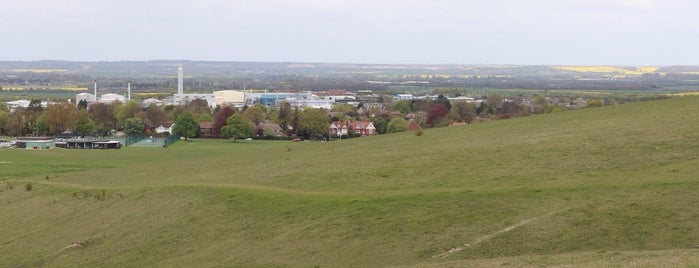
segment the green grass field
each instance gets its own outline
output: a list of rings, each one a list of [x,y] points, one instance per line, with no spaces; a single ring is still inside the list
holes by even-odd
[[[699,266],[699,97],[677,97],[670,99],[542,115],[424,131],[424,136],[403,133],[325,143],[257,141],[232,143],[224,140],[194,140],[160,148],[127,148],[120,150],[0,150],[0,267],[355,267],[590,266],[618,267]]]

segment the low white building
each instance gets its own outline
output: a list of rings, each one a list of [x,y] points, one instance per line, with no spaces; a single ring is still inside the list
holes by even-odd
[[[79,93],[77,94],[76,95],[76,105],[83,101],[83,100],[87,102],[88,104],[96,101],[96,96],[92,94],[88,93]]]
[[[29,106],[30,102],[29,100],[15,100],[17,101],[12,101],[6,102],[6,105],[10,112],[12,112],[18,108],[26,108]]]
[[[284,101],[289,103],[292,107],[305,108],[315,108],[330,109],[334,106],[335,102],[334,100],[320,99],[304,99],[288,98],[284,100]]]
[[[188,103],[197,99],[205,100],[210,108],[216,108],[216,102],[214,94],[199,93],[191,93],[189,94],[174,94],[171,99],[170,97],[166,103],[174,105],[184,105]]]
[[[112,93],[108,93],[100,96],[99,101],[101,103],[107,104],[111,104],[117,102],[124,103],[126,102],[126,98],[122,95]]]
[[[20,108],[28,108],[31,102],[30,100],[26,100],[22,99],[24,100],[19,100],[6,102],[6,105],[10,112],[14,112],[15,109]],[[50,103],[46,101],[41,101],[41,105],[43,108],[47,108]]]
[[[394,99],[399,100],[413,100],[414,98],[415,97],[411,94],[396,94],[395,96],[394,94]]]
[[[164,104],[165,103],[161,100],[153,98],[150,98],[146,99],[141,102],[142,106],[146,107],[150,105],[150,104],[154,104],[158,106],[160,106]]]
[[[463,102],[466,103],[471,103],[475,102],[475,99],[471,97],[461,96],[458,97],[448,98],[449,101],[453,103]]]

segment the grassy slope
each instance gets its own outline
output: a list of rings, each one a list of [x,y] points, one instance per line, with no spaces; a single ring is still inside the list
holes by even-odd
[[[112,151],[51,150],[47,151],[0,150],[0,179],[11,181],[15,188],[0,191],[0,266],[125,266],[284,266],[499,265],[629,264],[632,258],[640,265],[699,264],[699,208],[695,205],[699,199],[699,97],[681,98],[576,111],[425,131],[424,137],[406,133],[328,143],[261,142],[237,143],[203,140],[181,142],[166,149],[134,148]],[[64,249],[74,241],[90,239],[82,248]],[[24,191],[26,182],[35,182],[34,191]]]

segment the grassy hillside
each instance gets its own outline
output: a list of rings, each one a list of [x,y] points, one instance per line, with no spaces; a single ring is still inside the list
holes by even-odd
[[[449,128],[427,130],[423,136],[405,133],[324,143],[197,141],[179,142],[166,149],[128,148],[120,150],[0,150],[0,255],[0,267],[73,266],[133,267],[154,266],[332,267],[549,265],[621,266],[699,265],[699,124],[699,97],[679,97],[671,99],[528,117]]]

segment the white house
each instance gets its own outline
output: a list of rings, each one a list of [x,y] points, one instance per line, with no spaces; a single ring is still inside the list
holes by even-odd
[[[175,124],[174,123],[169,126],[170,127],[165,127],[162,125],[159,126],[155,128],[155,132],[159,134],[168,133],[172,134],[172,130]]]

